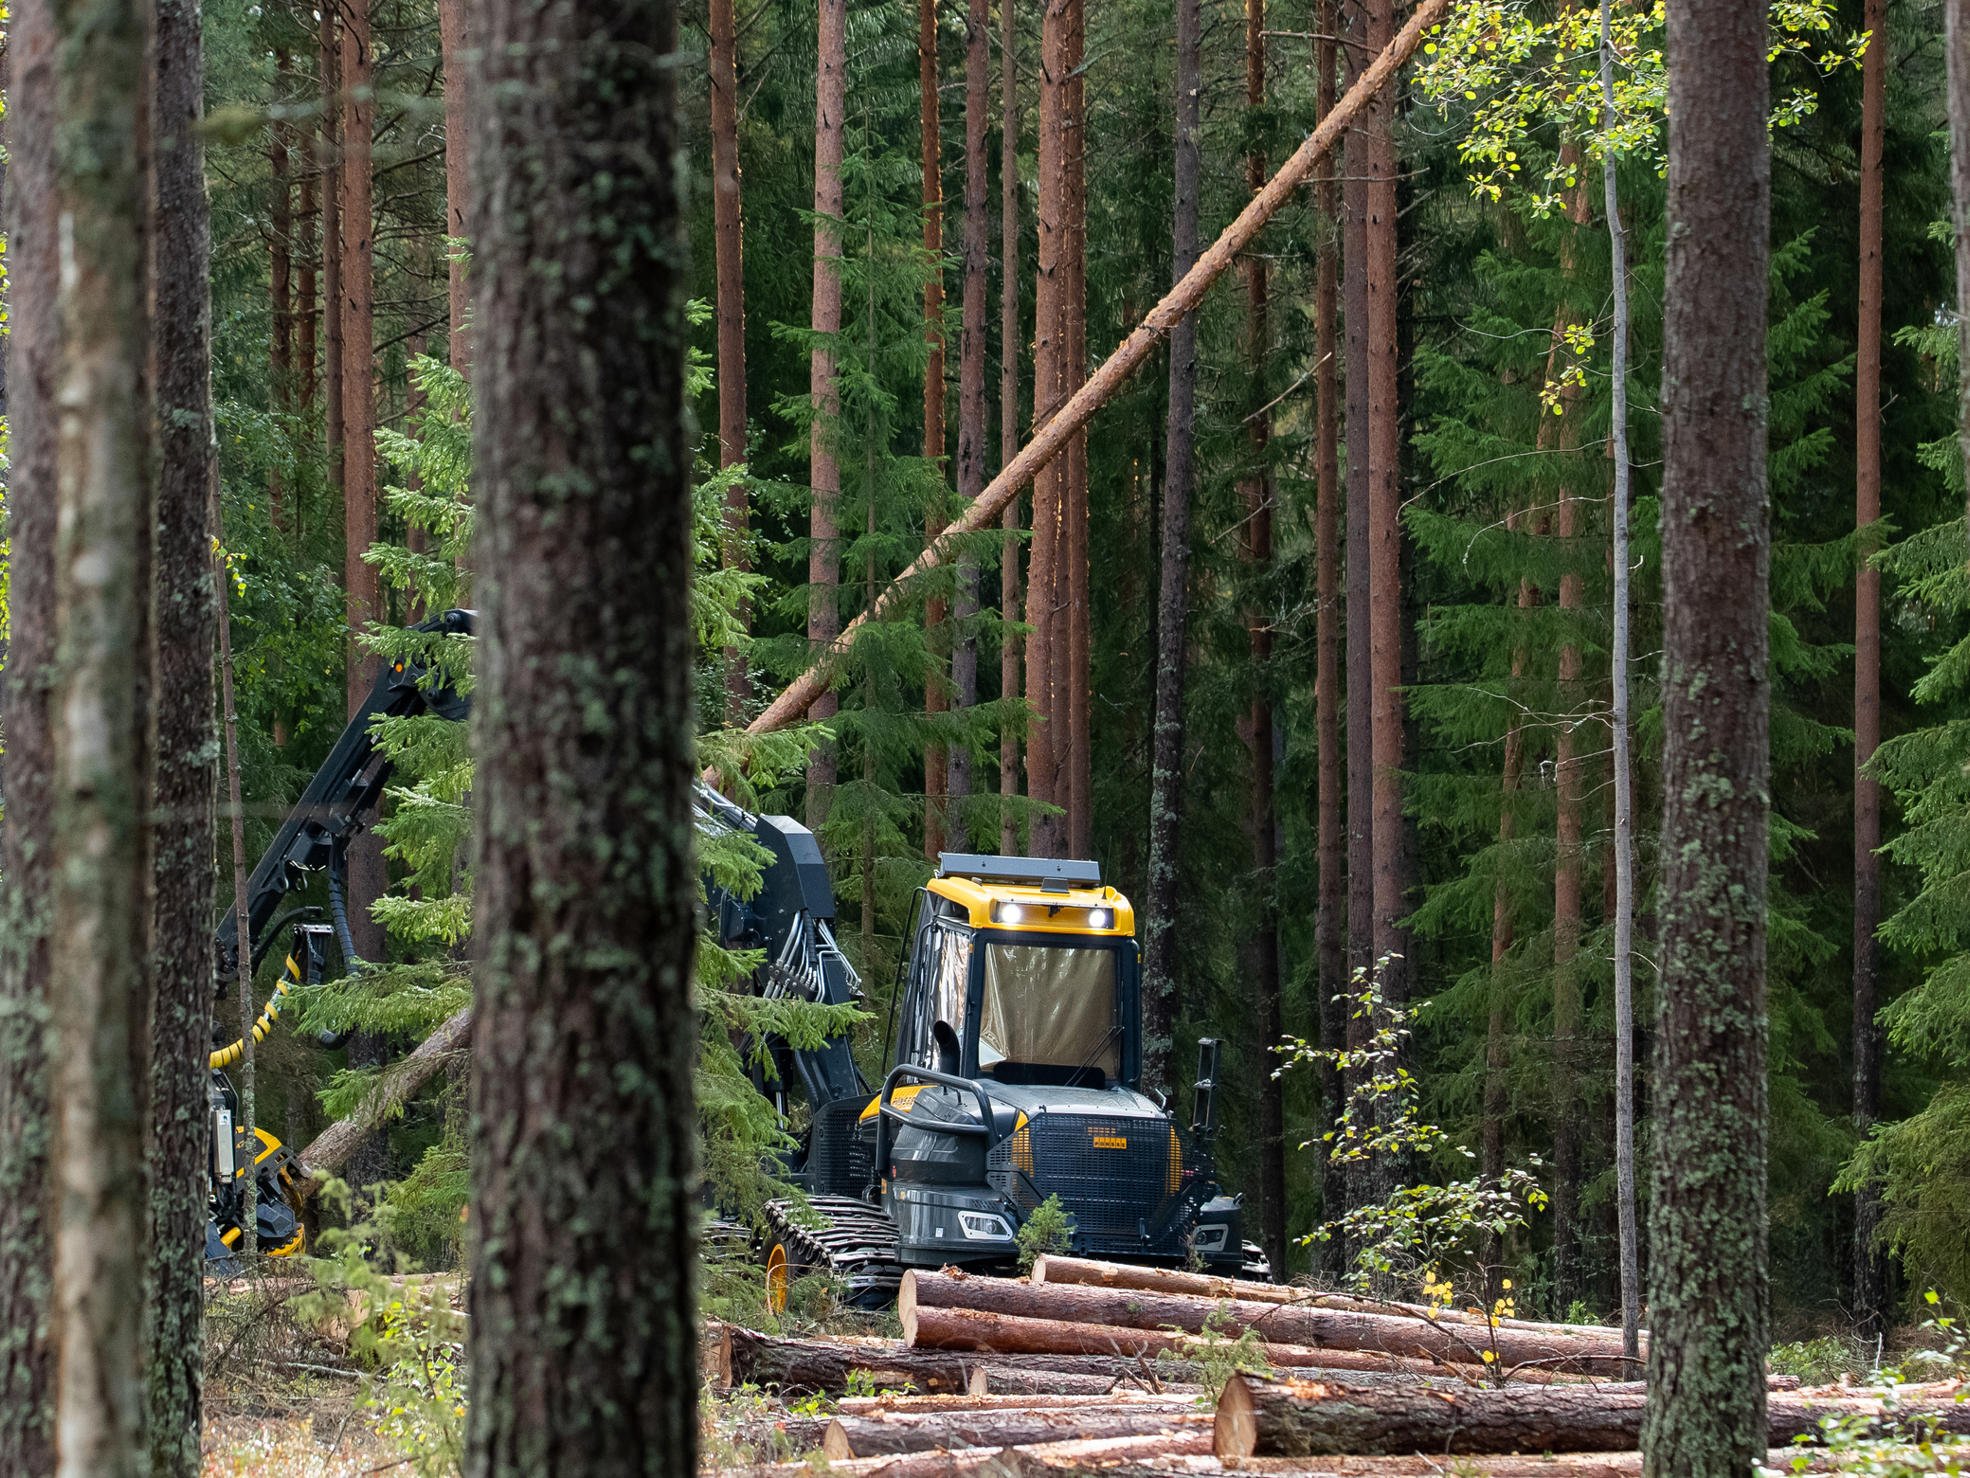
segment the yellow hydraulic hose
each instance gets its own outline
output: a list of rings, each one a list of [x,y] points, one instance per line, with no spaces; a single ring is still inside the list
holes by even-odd
[[[290,989],[290,981],[297,983],[301,980],[301,968],[291,953],[286,959],[286,975],[276,983],[273,992],[252,1029],[252,1040],[257,1044],[265,1040],[277,1019]],[[244,1038],[211,1052],[208,1066],[214,1070],[226,1068],[239,1060],[244,1054]]]

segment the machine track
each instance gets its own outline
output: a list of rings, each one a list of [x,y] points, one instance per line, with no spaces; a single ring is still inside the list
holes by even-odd
[[[839,1286],[844,1303],[856,1308],[881,1309],[893,1302],[904,1270],[898,1258],[897,1232],[887,1214],[852,1197],[814,1196],[805,1205],[787,1199],[770,1202],[765,1212],[768,1245],[777,1240],[786,1246],[791,1273],[825,1274]]]

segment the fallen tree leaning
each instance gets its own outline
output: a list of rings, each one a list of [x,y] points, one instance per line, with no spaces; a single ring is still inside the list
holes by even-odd
[[[452,1015],[404,1059],[386,1068],[355,1111],[327,1127],[299,1153],[303,1171],[295,1192],[303,1204],[314,1198],[324,1180],[341,1175],[362,1143],[402,1109],[432,1078],[452,1064],[455,1055],[467,1049],[471,1031],[472,1011],[468,1005]]]
[[[1178,323],[1195,310],[1214,281],[1232,266],[1259,232],[1306,182],[1373,96],[1392,84],[1396,74],[1448,9],[1448,0],[1423,0],[1407,23],[1326,115],[1297,150],[1079,390],[1034,431],[1026,445],[877,598],[869,608],[850,621],[820,658],[748,725],[748,733],[768,733],[798,720],[827,687],[833,666],[864,625],[887,618],[921,576],[948,561],[965,540],[996,522],[1001,512],[1137,370]]]

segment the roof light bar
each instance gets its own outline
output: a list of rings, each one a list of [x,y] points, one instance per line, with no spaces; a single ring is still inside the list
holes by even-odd
[[[1101,885],[1100,864],[1096,861],[943,852],[939,858],[939,876],[968,878],[981,881],[1023,883],[1057,887],[1097,887]]]

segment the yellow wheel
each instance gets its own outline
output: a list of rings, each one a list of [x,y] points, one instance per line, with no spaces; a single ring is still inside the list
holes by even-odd
[[[787,1306],[790,1280],[789,1258],[783,1241],[775,1240],[768,1251],[766,1259],[766,1300],[768,1311],[776,1315],[784,1314]]]

